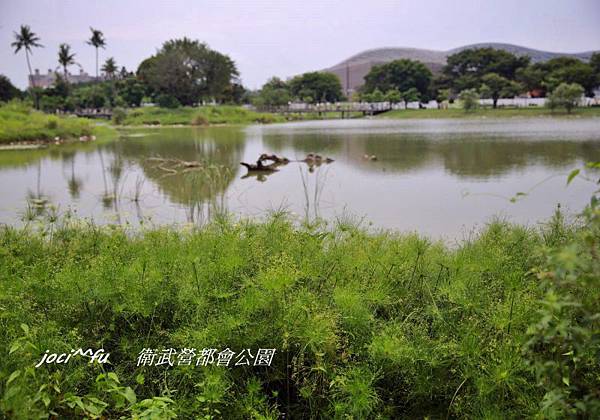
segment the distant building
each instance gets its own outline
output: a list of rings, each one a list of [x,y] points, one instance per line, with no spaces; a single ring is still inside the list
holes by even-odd
[[[47,74],[41,74],[39,69],[35,69],[35,74],[29,77],[29,87],[37,87],[45,89],[51,86],[56,82],[57,72],[49,69]],[[72,84],[84,83],[93,81],[97,78],[86,73],[83,69],[80,69],[79,74],[75,74],[67,73],[67,78],[69,83]],[[61,77],[63,76],[62,72],[58,73]]]

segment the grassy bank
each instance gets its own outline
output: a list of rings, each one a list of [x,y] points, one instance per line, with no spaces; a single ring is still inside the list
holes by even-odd
[[[96,133],[95,128],[92,122],[86,119],[73,117],[60,117],[46,114],[31,109],[27,104],[18,102],[13,102],[0,106],[0,144],[7,144],[12,142],[35,141],[53,141],[57,136],[62,140],[78,139],[82,136],[88,136]]]
[[[570,115],[564,111],[553,111],[547,108],[541,107],[530,107],[528,108],[480,108],[474,111],[466,112],[461,108],[437,109],[419,109],[397,110],[390,111],[379,115],[378,118],[402,119],[417,119],[421,118],[428,119],[459,118],[506,118],[521,117],[525,118],[536,117],[567,117],[571,118],[584,117],[600,117],[600,107],[591,107],[574,109]]]
[[[598,316],[600,265],[597,258],[600,211],[590,209],[586,227],[566,227],[559,214],[540,231],[494,222],[478,236],[453,250],[419,237],[368,233],[343,222],[332,228],[299,228],[276,216],[262,223],[221,220],[194,232],[155,230],[134,234],[119,229],[50,221],[41,232],[7,228],[0,230],[0,341],[1,413],[16,418],[76,417],[193,418],[418,418],[522,418],[540,414],[547,417],[598,415],[598,320],[586,316]],[[271,367],[179,365],[174,355],[174,366],[137,366],[138,354],[144,349],[192,348],[230,349],[238,353],[243,349],[276,348]],[[61,353],[80,348],[104,349],[110,353],[110,365],[89,364],[75,357],[68,364],[34,367],[46,350]]]
[[[332,118],[339,118],[340,113],[302,113],[281,115],[279,114],[256,112],[237,106],[218,105],[220,106],[188,107],[181,107],[173,109],[154,107],[146,107],[127,110],[122,124],[128,126],[151,125],[201,125],[224,124],[265,124],[290,121],[323,119]]]
[[[233,106],[207,106],[205,107],[181,107],[172,109],[155,107],[146,107],[127,110],[123,125],[196,125],[219,124],[235,124],[268,123],[283,120],[279,117],[272,114],[260,114],[241,107]]]

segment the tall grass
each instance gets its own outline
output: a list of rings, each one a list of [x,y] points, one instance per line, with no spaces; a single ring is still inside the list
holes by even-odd
[[[162,229],[134,233],[118,228],[56,220],[36,230],[7,228],[0,230],[0,343],[1,411],[10,418],[74,417],[195,418],[523,418],[539,414],[548,388],[536,383],[536,359],[544,356],[544,347],[536,348],[531,327],[541,322],[537,310],[544,291],[531,267],[545,267],[547,255],[577,243],[588,247],[578,232],[590,229],[565,226],[559,216],[541,231],[495,222],[469,241],[454,249],[415,235],[367,232],[347,222],[334,226],[294,226],[281,213],[264,222],[236,221],[223,217],[193,232]],[[136,367],[138,352],[145,348],[277,348],[272,367]],[[110,351],[110,365],[91,365],[77,359],[68,364],[33,367],[44,351],[65,352],[82,347]],[[599,381],[591,376],[568,377],[591,387]]]
[[[181,107],[173,109],[154,107],[137,108],[128,110],[126,116],[120,124],[133,126],[140,125],[196,125],[241,124],[265,124],[289,121],[340,118],[340,112],[320,113],[298,113],[280,114],[257,112],[238,106],[220,105],[216,106],[188,107]],[[360,112],[353,115],[353,117],[361,116]]]
[[[219,124],[234,124],[267,123],[279,121],[283,121],[283,118],[270,114],[257,113],[238,106],[233,106],[221,105],[219,106],[187,107],[181,107],[173,109],[154,107],[139,108],[128,110],[127,114],[122,123],[125,125],[196,125]]]
[[[57,137],[63,140],[70,139],[77,139],[81,136],[91,135],[94,131],[94,127],[89,120],[73,117],[61,117],[45,114],[31,109],[26,103],[16,102],[11,102],[0,106],[0,144],[21,141],[47,141],[55,139]]]

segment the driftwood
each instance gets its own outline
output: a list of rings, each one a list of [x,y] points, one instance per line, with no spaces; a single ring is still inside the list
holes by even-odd
[[[319,165],[322,163],[326,163],[328,164],[334,162],[334,160],[328,157],[326,158],[318,154],[310,153],[308,153],[304,159],[302,161],[310,165]]]
[[[240,162],[240,164],[248,169],[248,171],[255,171],[272,172],[277,171],[276,166],[277,168],[277,163],[267,164],[269,165],[264,165],[261,160],[257,160],[257,163],[255,164],[248,163],[244,162]]]
[[[240,162],[241,165],[247,168],[250,173],[250,171],[257,172],[273,172],[277,171],[276,167],[287,164],[291,161],[285,157],[278,156],[274,154],[263,153],[259,157],[255,163]],[[272,163],[265,163],[270,162]]]
[[[170,158],[151,157],[145,160],[152,162],[157,162],[158,164],[154,167],[166,172],[162,177],[170,176],[195,170],[200,170],[203,166],[201,162],[195,161],[185,161],[180,159]]]
[[[290,160],[289,159],[285,157],[281,157],[274,154],[268,154],[264,153],[262,154],[261,154],[258,160],[259,161],[271,161],[275,163],[282,164],[286,164],[290,162]]]

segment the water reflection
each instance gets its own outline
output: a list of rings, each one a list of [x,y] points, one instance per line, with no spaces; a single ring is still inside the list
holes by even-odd
[[[198,128],[126,129],[116,141],[101,143],[67,144],[46,149],[0,153],[0,222],[17,224],[28,205],[31,218],[53,206],[76,210],[79,216],[91,217],[100,222],[168,224],[178,222],[201,224],[227,211],[252,217],[264,214],[265,210],[284,208],[299,215],[303,220],[332,219],[347,212],[374,222],[377,226],[452,235],[475,223],[483,223],[495,214],[509,215],[516,222],[535,221],[551,212],[558,201],[576,210],[586,201],[593,188],[578,181],[565,190],[564,173],[589,160],[600,161],[600,119],[572,120],[539,119],[494,121],[327,121],[266,126]],[[262,157],[272,171],[249,170],[241,166],[239,162],[258,163]],[[508,199],[520,191],[528,191],[528,195],[513,205]]]
[[[359,133],[330,133],[323,136],[323,149],[333,152],[339,157],[351,163],[353,167],[366,171],[382,171],[405,172],[442,164],[446,171],[454,175],[469,178],[480,178],[497,177],[515,170],[538,164],[555,168],[562,168],[573,165],[579,160],[597,160],[600,156],[597,141],[600,135],[591,131],[580,132],[576,130],[560,140],[549,139],[542,134],[538,137],[534,136],[523,136],[516,132],[511,137],[501,136],[494,132],[483,134],[459,133],[411,133],[393,132],[375,135]],[[277,132],[265,134],[264,141],[269,147],[278,152],[286,150],[314,150],[314,143],[320,139],[315,133],[299,130],[284,134]],[[596,122],[596,126],[599,130],[600,123]]]

